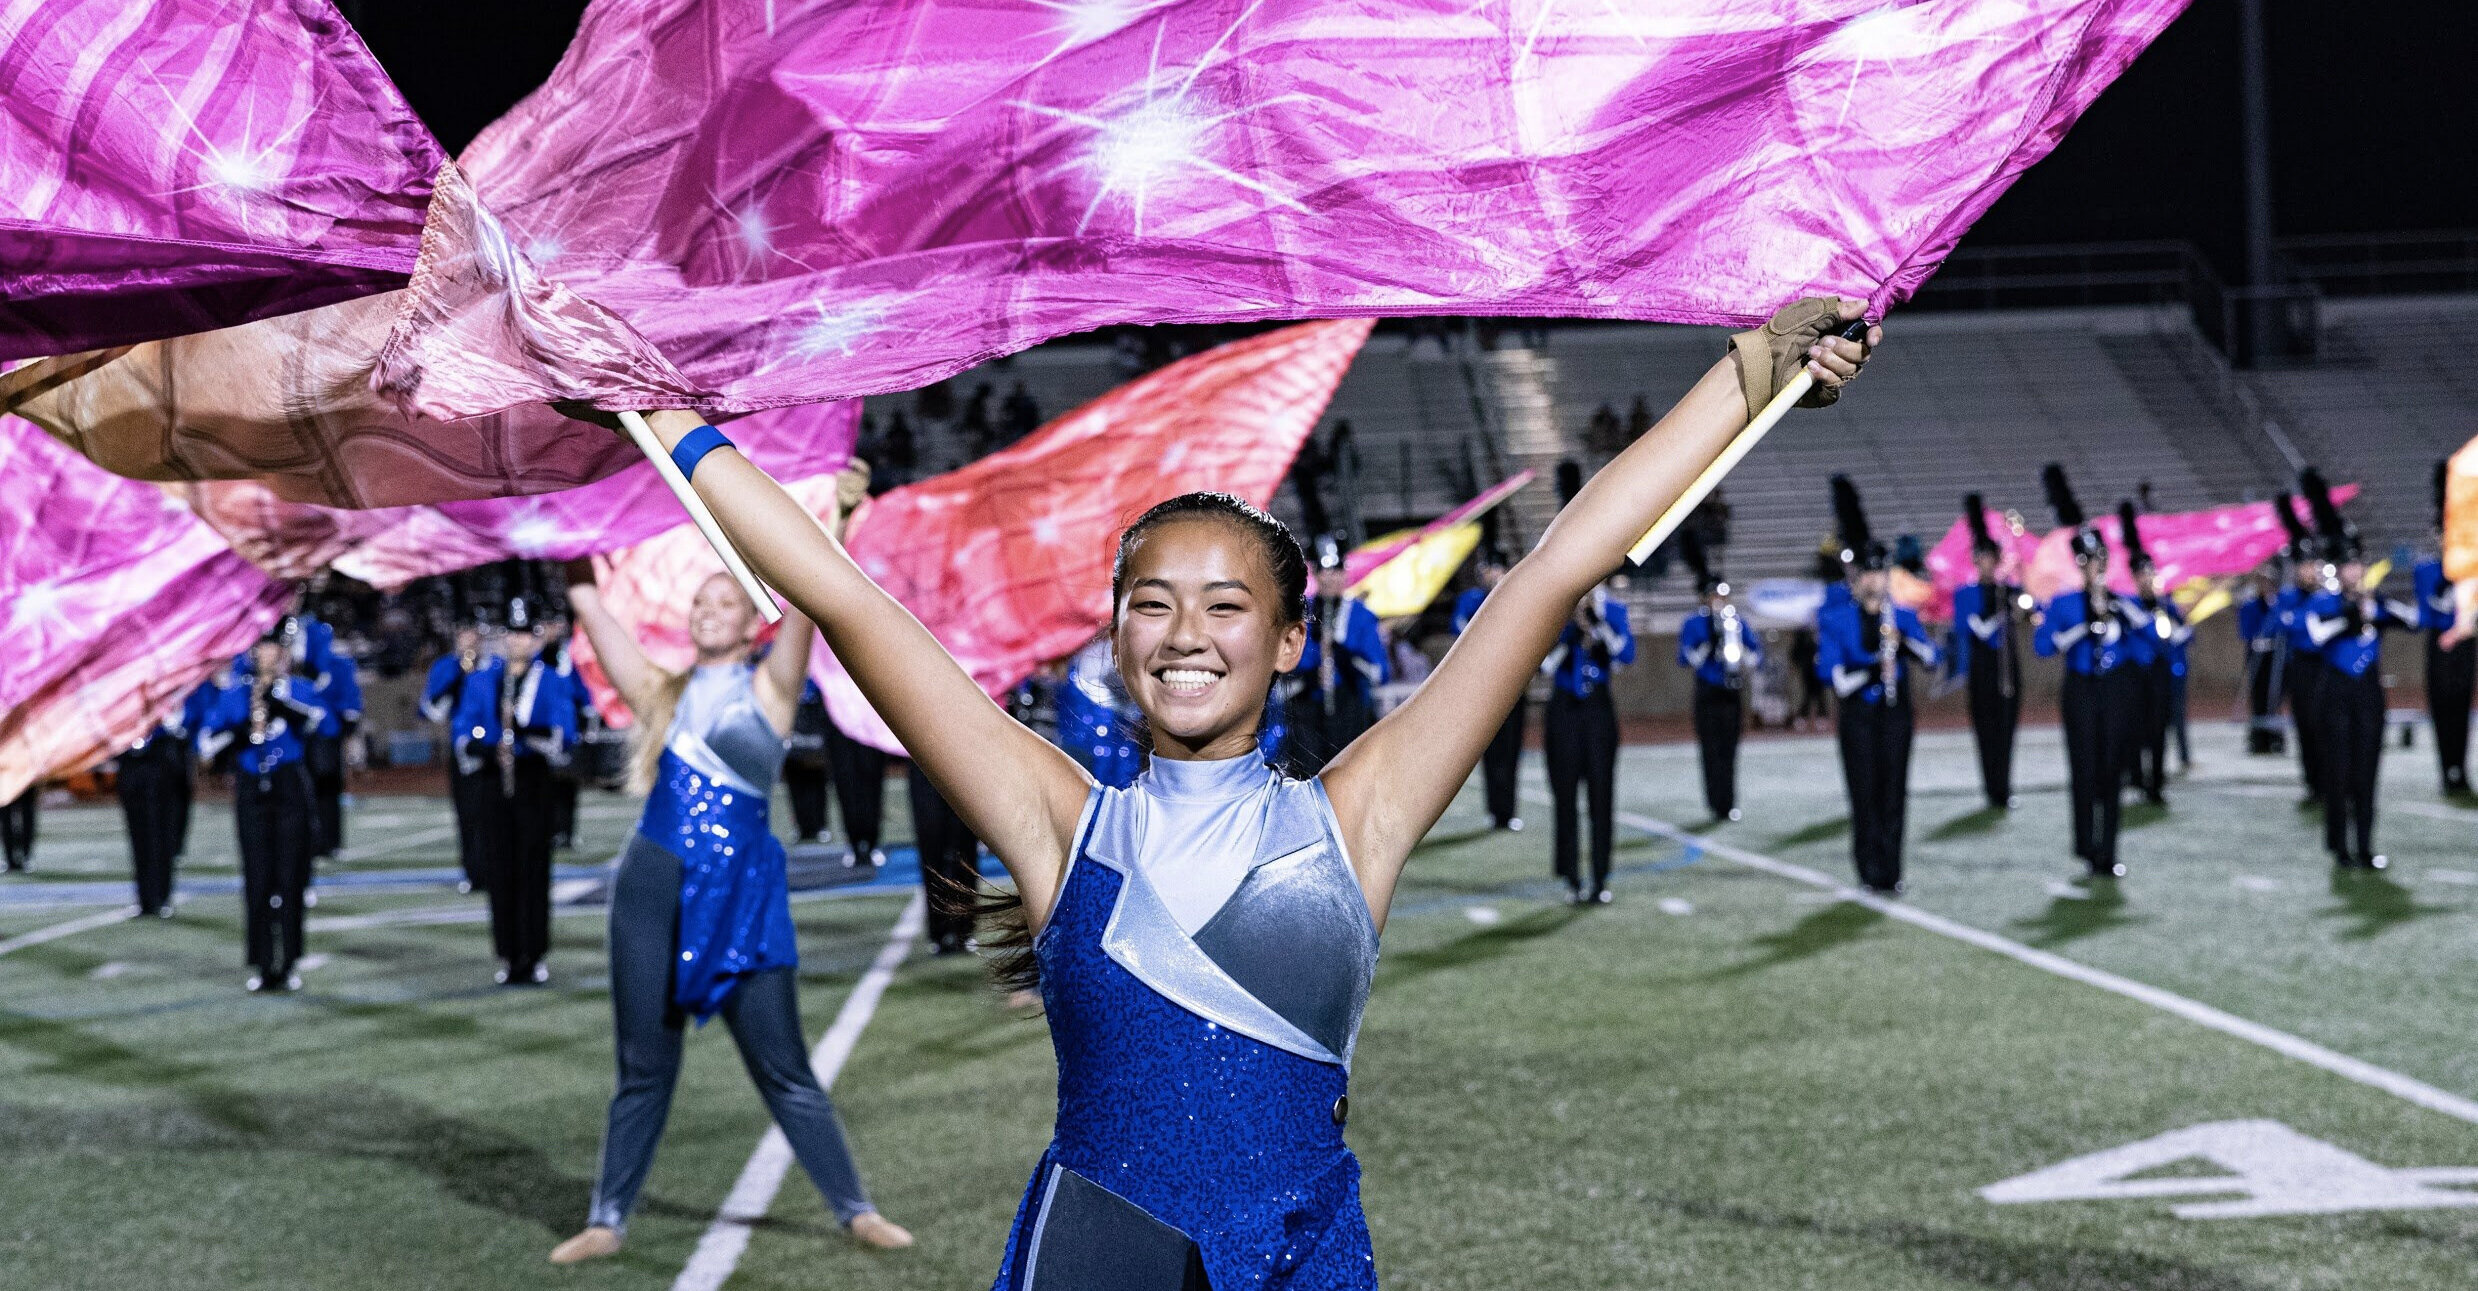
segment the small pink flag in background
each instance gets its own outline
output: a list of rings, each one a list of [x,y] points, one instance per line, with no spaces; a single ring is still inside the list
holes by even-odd
[[[478,138],[462,159],[473,193],[443,178],[413,299],[382,360],[384,385],[410,406],[444,417],[570,397],[617,408],[681,405],[724,411],[912,388],[1045,339],[1106,324],[1451,313],[1745,322],[1812,291],[1866,297],[1876,313],[1914,293],[1973,222],[2180,10],[2185,0],[2038,0],[1941,4],[1846,0],[1691,0],[1627,5],[1525,0],[1217,0],[1012,4],[903,0],[797,5],[724,0],[598,0],[551,80]]]
[[[16,0],[0,11],[0,359],[65,353],[218,328],[402,286],[416,262],[426,202],[444,154],[328,0]]]
[[[0,799],[12,798],[31,782],[84,769],[126,748],[174,711],[196,685],[263,633],[288,606],[292,593],[235,553],[218,534],[161,489],[106,473],[19,419],[0,417],[0,467],[10,483],[0,491],[0,655],[9,665],[0,671]]]
[[[2194,579],[2226,578],[2253,570],[2276,555],[2288,538],[2269,501],[2229,505],[2189,512],[2144,514],[2137,519],[2144,546],[2155,563],[2164,592]],[[2023,572],[2009,573],[2043,604],[2081,581],[2071,551],[2071,530],[2056,527],[2025,545],[2018,539],[2010,557]],[[1969,535],[1958,519],[1928,558],[1937,604],[1949,619],[1951,591],[1976,576],[1969,558]],[[2134,591],[2117,516],[2112,512],[2092,519],[2110,548],[2109,586],[2125,595]],[[2354,498],[2360,486],[2349,484],[2332,489],[2336,505]],[[2002,535],[2001,517],[1991,511],[1992,530]]]
[[[1952,592],[1977,578],[1970,532],[1965,519],[1957,518],[1941,540],[1927,553],[1928,591],[1924,602],[1913,608],[1930,621],[1950,622],[1952,615]],[[2024,522],[2017,531],[2018,514],[1987,507],[1982,511],[1990,534],[2003,549],[1998,572],[1999,581],[2020,585],[2037,549],[2042,533]]]
[[[1483,515],[1534,479],[1536,473],[1527,469],[1484,490],[1476,497],[1423,526],[1382,541],[1373,541],[1346,554],[1343,577],[1345,587],[1355,588],[1389,561],[1426,539]]]
[[[1232,342],[1151,373],[1051,422],[1018,444],[950,473],[890,491],[861,508],[849,526],[847,549],[868,575],[914,613],[992,697],[1002,694],[1043,663],[1070,655],[1110,623],[1109,573],[1118,533],[1143,510],[1178,493],[1213,489],[1268,503],[1373,325],[1364,319],[1304,324]],[[603,567],[605,599],[665,666],[686,666],[685,610],[695,587],[722,567],[693,529],[684,528],[615,556]],[[854,738],[899,754],[901,746],[821,642],[811,664],[838,727]],[[792,485],[814,512],[832,505],[831,478]]]

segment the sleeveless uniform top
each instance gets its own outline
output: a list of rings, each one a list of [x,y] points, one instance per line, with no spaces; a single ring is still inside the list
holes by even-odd
[[[1000,1291],[1235,1291],[1245,1288],[1333,1291],[1376,1286],[1354,1157],[1343,1142],[1348,1066],[1377,959],[1377,934],[1321,782],[1286,780],[1253,756],[1216,762],[1155,762],[1132,787],[1093,791],[1053,913],[1035,945],[1060,1074],[1056,1132],[1026,1191],[995,1286]]]
[[[668,731],[652,789],[628,851],[655,847],[677,859],[681,873],[673,1000],[701,1023],[719,1010],[741,978],[753,972],[797,966],[796,937],[790,914],[785,850],[771,832],[767,793],[785,757],[788,744],[757,709],[753,663],[698,666],[690,675]]]

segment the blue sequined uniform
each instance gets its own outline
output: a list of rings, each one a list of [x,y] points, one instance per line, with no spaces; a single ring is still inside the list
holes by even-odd
[[[1376,959],[1376,932],[1319,782],[1286,780],[1253,758],[1180,765],[1189,788],[1208,780],[1221,798],[1171,800],[1153,770],[1128,789],[1095,789],[1061,893],[1036,948],[1060,1076],[1056,1136],[1035,1171],[1007,1245],[997,1291],[1194,1291],[1197,1287],[1338,1291],[1376,1286],[1355,1158],[1343,1141],[1349,1056]],[[1216,849],[1234,859],[1235,888],[1191,934],[1180,925],[1164,866],[1191,863],[1191,852]]]

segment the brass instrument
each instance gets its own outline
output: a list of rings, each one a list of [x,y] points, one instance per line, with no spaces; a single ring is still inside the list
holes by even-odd
[[[1724,601],[1716,616],[1716,627],[1720,638],[1719,653],[1728,686],[1734,689],[1744,686],[1745,651],[1741,641],[1740,617],[1734,603]]]
[[[1901,640],[1888,574],[1887,585],[1881,590],[1878,609],[1879,643],[1878,649],[1881,681],[1884,690],[1884,703],[1889,706],[1898,701],[1897,673]]]
[[[531,661],[509,658],[501,680],[499,695],[499,713],[501,725],[496,756],[504,793],[512,795],[515,788],[516,734],[515,697],[523,676]]]
[[[270,674],[262,670],[253,674],[249,713],[249,744],[254,745],[263,744],[268,737],[270,714],[269,696],[274,680]]]

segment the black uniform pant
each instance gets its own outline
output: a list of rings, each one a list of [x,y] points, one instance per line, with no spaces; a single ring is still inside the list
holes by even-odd
[[[2254,754],[2277,754],[2284,750],[2284,737],[2275,716],[2280,702],[2280,693],[2286,688],[2284,663],[2278,650],[2250,650],[2248,656],[2247,695],[2249,722],[2248,752]]]
[[[24,870],[30,861],[36,840],[38,807],[41,790],[40,784],[30,784],[17,798],[0,807],[0,852],[4,852],[6,868],[12,871]]]
[[[798,839],[805,841],[819,838],[826,832],[828,820],[828,791],[831,780],[830,770],[821,756],[817,762],[807,763],[795,758],[786,760],[781,772]]]
[[[2098,676],[2066,671],[2060,702],[2066,745],[2075,854],[2097,874],[2115,866],[2124,770],[2140,722],[2134,670],[2123,666]]]
[[[2439,647],[2437,634],[2429,633],[2426,639],[2426,679],[2427,697],[2444,788],[2448,793],[2468,790],[2467,755],[2474,684],[2478,679],[2478,640],[2465,641],[2449,651]]]
[[[303,905],[316,829],[313,788],[306,768],[297,762],[284,762],[265,774],[236,773],[234,796],[236,832],[240,851],[245,912],[245,953],[247,962],[270,981],[283,978],[302,953]]]
[[[1968,666],[1967,699],[1985,797],[1990,807],[2007,807],[2012,798],[2011,775],[2021,707],[2018,666],[1998,652],[1974,645]],[[2012,680],[2011,694],[2006,694],[2008,677]]]
[[[845,831],[858,859],[864,860],[881,841],[883,806],[888,755],[875,747],[851,738],[830,725],[825,737],[837,804],[842,812]]]
[[[972,933],[971,901],[978,890],[977,840],[915,762],[909,766],[907,787],[928,910],[928,933],[933,944],[947,949],[959,948]]]
[[[1743,689],[1697,681],[1695,685],[1692,712],[1693,726],[1699,749],[1705,800],[1712,818],[1724,819],[1735,807],[1736,766],[1745,708]]]
[[[342,738],[313,735],[304,740],[316,807],[313,852],[315,857],[332,858],[342,845],[343,835],[341,800],[344,790]]]
[[[517,756],[512,774],[503,780],[495,758],[486,759],[482,775],[484,788],[481,839],[484,853],[494,954],[507,966],[511,981],[527,978],[550,951],[550,914],[553,847],[549,803],[552,772],[545,757]]]
[[[2322,709],[2317,698],[2317,689],[2326,670],[2321,655],[2291,651],[2285,665],[2289,706],[2299,745],[2301,777],[2310,799],[2322,800],[2328,796],[2322,778],[2325,761],[2320,725]]]
[[[553,772],[549,790],[550,828],[555,847],[572,847],[576,829],[577,812],[581,789],[581,779],[572,768],[561,768]]]
[[[490,849],[482,836],[486,823],[497,815],[489,799],[499,795],[498,772],[489,750],[483,749],[478,752],[481,768],[469,773],[461,769],[458,759],[451,755],[449,770],[451,806],[457,832],[459,862],[467,884],[475,891],[485,891],[489,885]]]
[[[2372,837],[2379,767],[2387,714],[2379,670],[2372,668],[2358,677],[2327,667],[2317,684],[2318,721],[2325,759],[2323,771],[2326,849],[2337,859],[2364,863],[2373,856]]]
[[[172,893],[175,860],[182,851],[184,815],[181,801],[190,769],[177,740],[157,739],[120,757],[115,789],[123,810],[131,845],[136,904],[141,914],[157,914],[169,905]]]
[[[1487,810],[1495,827],[1505,828],[1520,815],[1517,809],[1517,772],[1524,739],[1528,704],[1527,697],[1519,696],[1484,752],[1482,763]]]
[[[1589,892],[1606,888],[1613,844],[1614,814],[1614,772],[1618,746],[1618,732],[1613,700],[1605,688],[1583,699],[1556,688],[1547,702],[1544,718],[1544,741],[1548,776],[1553,796],[1553,858],[1555,874],[1571,887],[1579,887],[1577,794],[1580,787],[1589,797],[1591,840]]]
[[[1914,733],[1914,715],[1908,703],[1886,705],[1845,697],[1838,706],[1837,735],[1851,817],[1852,851],[1861,886],[1881,891],[1893,889],[1902,879],[1908,772]]]
[[[2136,699],[2135,737],[2128,767],[2130,783],[2150,801],[2157,803],[2164,799],[2168,740],[2173,723],[2172,682],[2169,662],[2164,660],[2128,669]]]

